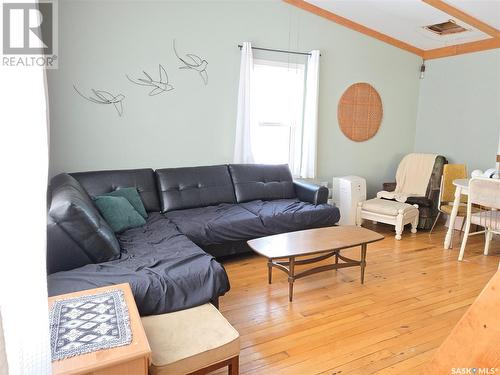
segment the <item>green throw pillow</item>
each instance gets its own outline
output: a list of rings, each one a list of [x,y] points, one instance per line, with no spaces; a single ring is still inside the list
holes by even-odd
[[[114,232],[119,233],[131,228],[137,227],[146,224],[145,219],[138,213],[127,199],[123,197],[105,196],[97,196],[93,198],[98,209],[108,224],[110,225]]]
[[[136,188],[134,187],[127,188],[120,188],[110,193],[102,194],[105,196],[109,196],[122,197],[126,198],[138,213],[145,219],[147,219],[148,215],[145,208],[140,196]]]

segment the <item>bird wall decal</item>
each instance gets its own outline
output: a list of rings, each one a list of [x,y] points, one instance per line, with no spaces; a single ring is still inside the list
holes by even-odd
[[[208,75],[207,68],[208,62],[200,57],[194,54],[186,54],[184,58],[179,55],[176,48],[176,42],[174,38],[173,43],[173,49],[176,56],[184,65],[178,68],[181,69],[185,69],[197,71],[202,79],[205,85],[209,84],[208,83]]]
[[[92,88],[91,91],[95,97],[87,96],[83,94],[77,89],[75,85],[73,85],[74,90],[83,98],[95,104],[113,105],[117,112],[120,117],[123,113],[123,101],[126,97],[122,94],[118,94],[116,95],[104,90],[97,90]]]
[[[153,96],[166,92],[173,90],[175,88],[169,83],[169,79],[166,71],[164,67],[159,63],[159,80],[155,80],[145,71],[142,72],[146,78],[138,78],[134,80],[127,75],[126,76],[129,81],[137,85],[149,87],[153,87],[152,88],[148,95]]]

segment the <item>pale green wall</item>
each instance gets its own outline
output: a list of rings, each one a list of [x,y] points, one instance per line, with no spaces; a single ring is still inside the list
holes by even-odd
[[[416,56],[348,29],[279,1],[191,1],[177,2],[59,1],[59,49],[60,53],[59,70],[48,72],[51,119],[51,175],[64,171],[73,171],[118,168],[186,166],[232,162],[240,55],[236,44],[250,40],[255,46],[300,50],[320,49],[322,54],[320,78],[318,179],[331,181],[333,175],[356,174],[367,178],[370,193],[379,190],[381,182],[393,179],[397,164],[403,155],[413,150],[418,98],[418,68],[421,61]],[[336,108],[342,92],[351,84],[360,81],[371,83],[380,93],[384,106],[384,115],[381,129],[374,138],[364,143],[356,143],[347,139],[338,128]],[[156,71],[159,62],[166,67],[175,91],[152,97],[126,80],[124,74],[138,74],[141,70]],[[91,87],[118,91],[126,95],[124,115],[120,119],[111,107],[89,104],[76,95],[72,88],[73,82],[84,90]],[[172,52],[171,43],[175,37],[181,50],[199,54],[208,60],[209,85],[205,88],[197,76],[177,69],[178,63]],[[265,57],[289,58],[288,56],[272,54]]]
[[[487,51],[428,61],[425,79],[421,81],[419,100],[415,150],[419,152],[433,152],[445,155],[451,162],[467,164],[469,172],[475,169],[485,169],[494,167],[499,137],[500,125],[500,50]]]

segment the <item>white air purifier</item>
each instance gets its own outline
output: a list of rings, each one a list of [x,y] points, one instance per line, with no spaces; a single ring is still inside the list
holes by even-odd
[[[356,176],[345,176],[341,177],[333,178],[332,200],[335,205],[339,208],[341,217],[339,223],[341,225],[355,225],[356,221],[357,203],[366,200],[366,181],[364,178]]]

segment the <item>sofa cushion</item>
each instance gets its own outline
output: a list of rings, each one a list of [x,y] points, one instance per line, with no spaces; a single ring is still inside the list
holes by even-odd
[[[259,216],[265,227],[274,234],[305,229],[329,226],[336,224],[340,218],[340,213],[337,207],[326,204],[315,205],[295,199],[279,199],[281,200],[265,201],[260,200],[248,202],[240,204],[240,206]]]
[[[189,374],[207,367],[213,364],[240,355],[239,334],[216,308],[210,303],[194,308],[167,314],[158,315],[141,318],[152,352],[151,364],[149,374],[156,375]]]
[[[111,227],[115,233],[120,233],[128,229],[144,225],[146,222],[144,218],[138,213],[127,199],[123,197],[108,196],[104,195],[95,197],[94,201],[100,212]]]
[[[366,201],[362,203],[362,208],[364,211],[371,212],[384,215],[393,216],[397,216],[400,210],[405,214],[410,211],[419,210],[410,204],[386,199],[375,198]]]
[[[277,199],[296,198],[295,190],[291,173],[289,169],[288,165],[270,165],[248,164],[231,164],[229,169],[234,186],[236,197],[238,203],[256,200],[270,200]]]
[[[47,238],[48,243],[47,254],[49,272],[69,269],[89,263],[96,263],[103,262],[118,258],[120,254],[120,247],[112,229],[102,217],[86,192],[74,178],[67,174],[61,174],[54,177],[51,181],[51,187],[52,197],[48,213],[49,219]]]
[[[180,231],[185,234],[193,241],[197,244],[202,246],[249,239],[266,235],[271,234],[264,226],[258,216],[247,210],[235,204],[230,204],[224,203],[219,205],[172,211],[165,213],[166,217],[176,224]]]
[[[121,170],[99,171],[72,173],[71,175],[76,178],[90,196],[94,196],[101,195],[112,192],[118,189],[123,188],[135,187],[139,193],[145,207],[148,212],[156,212],[160,211],[160,206],[153,169],[134,169],[132,170]]]
[[[128,188],[121,188],[107,194],[103,194],[104,196],[121,197],[125,198],[141,216],[146,220],[148,216],[146,210],[138,192],[135,187],[130,187]]]
[[[226,164],[217,166],[188,167],[182,168],[169,168],[156,170],[157,179],[162,208],[162,212],[221,204],[222,203],[235,203],[235,199],[232,181]]]
[[[68,271],[54,273],[48,277],[48,291],[50,296],[126,282],[130,284],[137,305],[141,315],[161,314],[197,306],[214,300],[229,290],[229,282],[224,269],[214,258],[203,251],[178,230],[174,224],[159,213],[151,213],[145,226],[131,229],[117,236],[123,253],[120,259],[98,264],[90,264]]]

